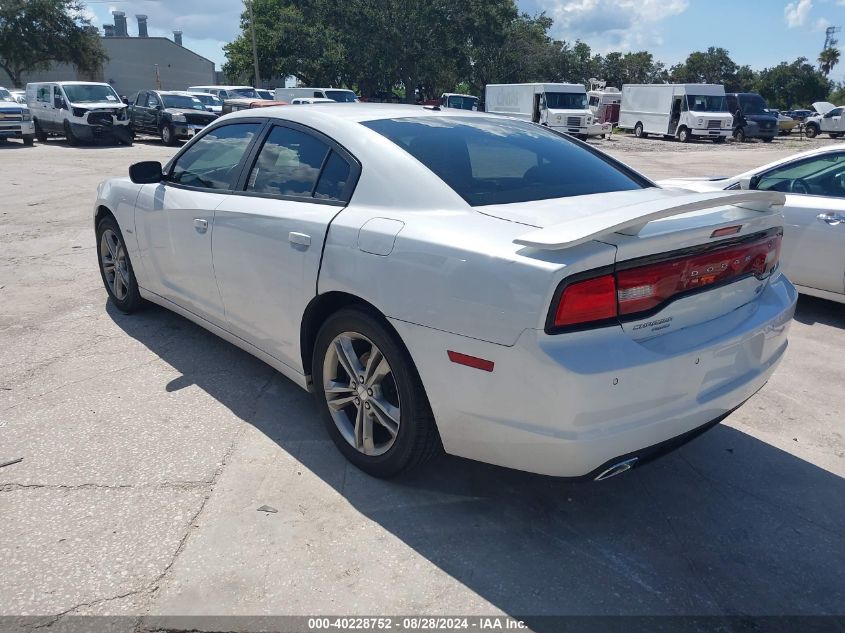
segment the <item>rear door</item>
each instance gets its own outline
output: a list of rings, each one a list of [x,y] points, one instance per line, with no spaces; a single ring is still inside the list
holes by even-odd
[[[786,194],[784,237],[781,259],[784,271],[794,284],[838,294],[845,294],[845,150],[809,158],[777,167],[761,175],[756,189],[781,191]]]
[[[227,197],[216,209],[213,254],[217,282],[222,298],[230,331],[293,368],[301,369],[299,342],[301,318],[308,303],[315,295],[323,244],[330,222],[348,202],[359,172],[358,165],[350,155],[325,136],[288,122],[270,127],[262,143],[258,144],[243,173],[238,193]]]

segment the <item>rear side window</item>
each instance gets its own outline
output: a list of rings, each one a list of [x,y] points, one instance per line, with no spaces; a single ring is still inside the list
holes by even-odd
[[[316,138],[298,130],[282,127],[274,127],[264,144],[250,173],[247,185],[247,191],[266,194],[301,197],[311,197],[318,179],[322,165],[329,151],[329,146]]]
[[[472,206],[504,204],[630,190],[653,186],[647,180],[566,137],[539,126],[526,122],[488,117],[469,118],[451,117],[416,117],[370,121],[362,124],[381,134],[405,150],[438,176]]]
[[[341,200],[349,178],[351,169],[349,163],[333,150],[324,167],[315,191],[314,196],[319,199]]]
[[[239,173],[238,168],[245,153],[255,135],[262,126],[258,123],[243,123],[220,126],[206,133],[185,151],[175,162],[169,180],[178,184],[195,187],[218,190],[232,189]]]

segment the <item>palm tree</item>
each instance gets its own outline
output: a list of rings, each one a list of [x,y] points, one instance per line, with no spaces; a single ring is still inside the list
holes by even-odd
[[[819,55],[818,59],[822,73],[826,76],[828,76],[832,70],[834,66],[836,66],[840,60],[840,53],[839,49],[832,46],[828,46]]]

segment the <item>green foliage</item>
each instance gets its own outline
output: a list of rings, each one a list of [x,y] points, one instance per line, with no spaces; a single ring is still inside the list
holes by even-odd
[[[840,52],[838,48],[836,48],[837,41],[833,40],[820,54],[818,58],[821,71],[825,76],[829,76],[831,70],[840,62]]]
[[[837,105],[845,104],[845,82],[841,82],[833,86],[830,94],[826,100]]]
[[[770,106],[779,109],[791,109],[797,107],[805,107],[814,102],[825,100],[831,90],[831,82],[803,57],[791,63],[783,62],[772,68],[763,70],[760,74],[756,86],[757,90],[768,102]]]
[[[72,63],[83,73],[96,73],[107,58],[97,31],[83,15],[84,3],[79,0],[1,0],[0,5],[0,66],[11,78],[16,87],[20,87],[23,83],[25,73],[49,68],[52,63]]]

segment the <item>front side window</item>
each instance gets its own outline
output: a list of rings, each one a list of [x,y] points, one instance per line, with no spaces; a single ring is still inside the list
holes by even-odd
[[[238,175],[238,168],[250,143],[261,127],[260,123],[241,123],[217,127],[204,135],[179,156],[173,166],[169,178],[171,182],[188,186],[219,190],[231,189]]]
[[[232,89],[227,91],[228,96],[234,97],[238,97],[254,99],[261,99],[260,95],[257,93],[255,89],[247,87],[242,88],[238,88]]]
[[[566,110],[582,110],[587,108],[587,98],[586,93],[582,94],[576,93],[550,92],[545,92],[546,102],[546,107],[553,110],[557,109]]]
[[[835,108],[827,113],[824,118],[831,118],[839,116],[841,116],[843,111],[843,108]]]
[[[69,101],[73,103],[117,102],[120,102],[118,95],[110,85],[104,84],[64,84],[64,91]]]
[[[838,152],[774,168],[762,175],[756,186],[757,190],[766,190],[800,194],[845,198],[845,152]]]
[[[316,138],[298,130],[278,126],[273,128],[262,148],[250,173],[247,185],[247,191],[265,194],[300,197],[311,197],[325,159],[329,151],[328,145]]]
[[[761,96],[757,95],[741,95],[739,99],[742,111],[744,115],[761,115],[766,114],[767,104]]]
[[[147,107],[151,108],[155,108],[159,103],[158,99],[156,95],[152,93],[149,93],[148,98]]]
[[[632,172],[628,172],[604,158],[598,153],[577,144],[566,136],[527,122],[489,117],[472,118],[431,116],[367,121],[362,124],[387,138],[406,151],[433,172],[472,206],[503,204],[639,189],[652,185]]]
[[[51,101],[50,94],[50,86],[42,86],[38,88],[37,95],[37,101],[42,102],[47,102],[47,103]]]

